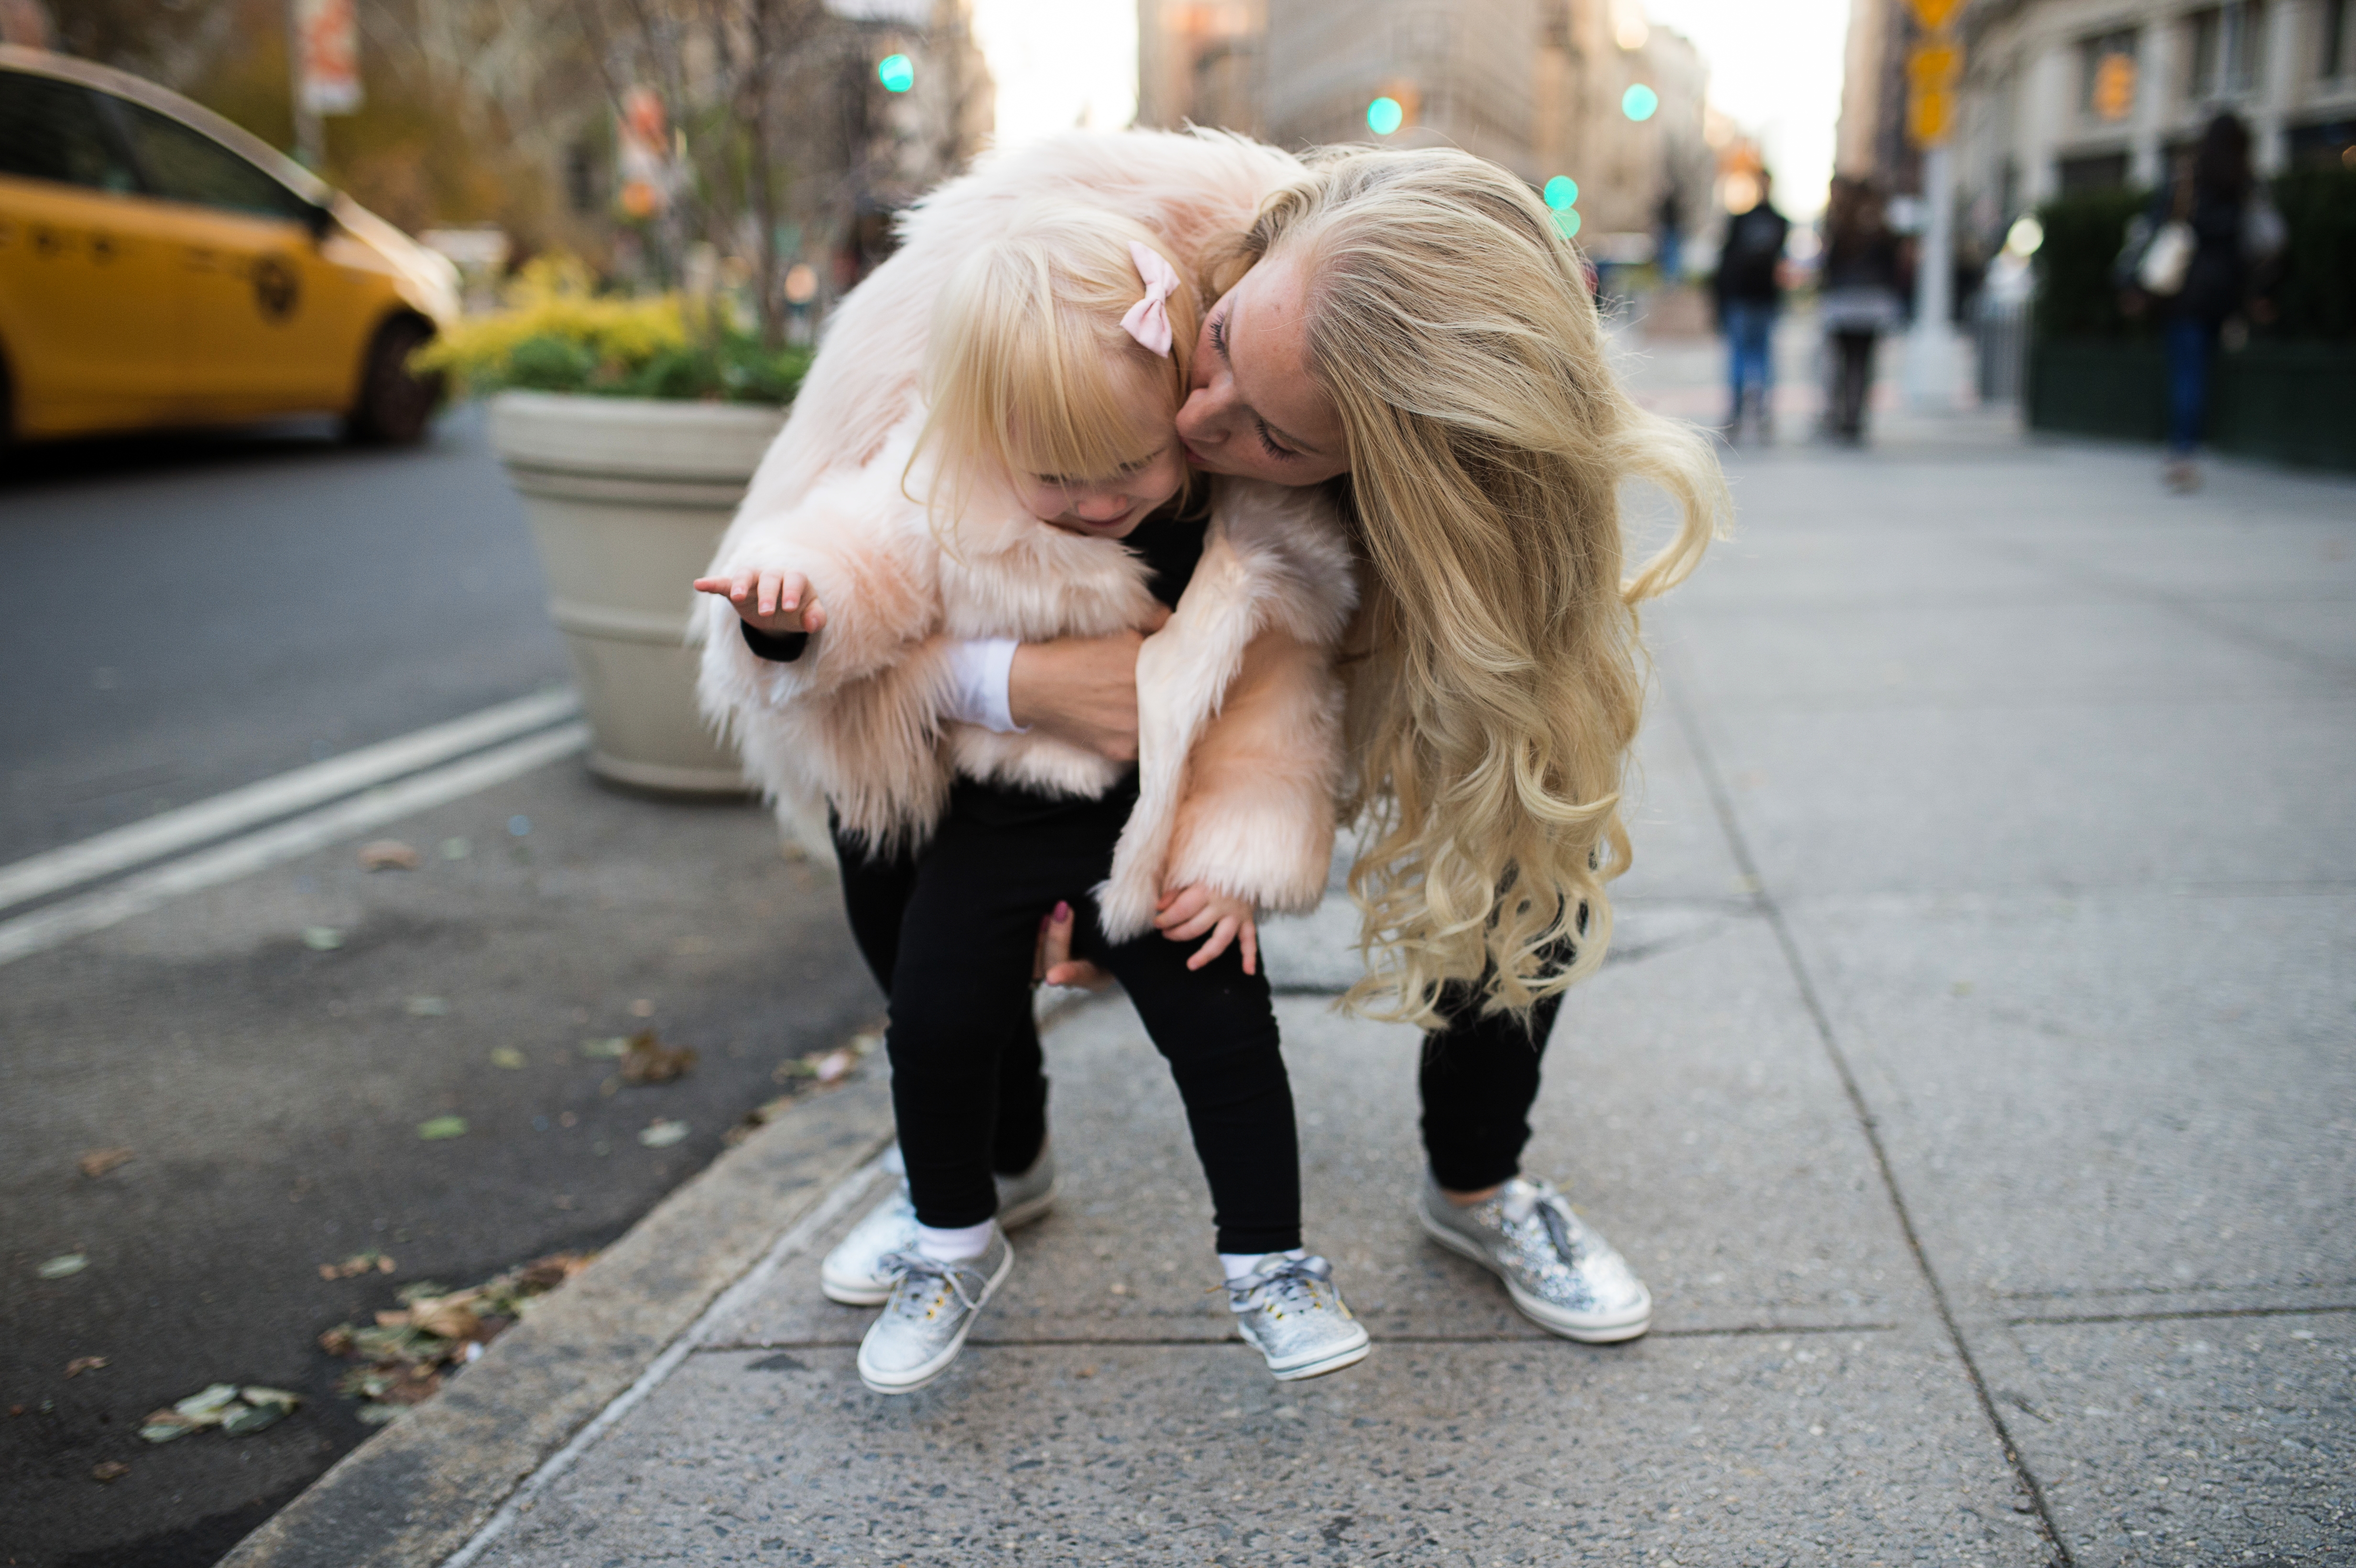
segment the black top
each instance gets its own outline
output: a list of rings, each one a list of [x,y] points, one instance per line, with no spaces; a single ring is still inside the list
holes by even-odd
[[[1147,517],[1121,543],[1149,567],[1148,589],[1161,603],[1173,610],[1194,574],[1205,546],[1209,512],[1206,496],[1199,485],[1192,498],[1170,503]],[[776,662],[794,662],[803,656],[810,633],[769,635],[739,619],[740,628],[749,649],[758,657]]]
[[[1790,225],[1780,213],[1763,201],[1730,221],[1715,285],[1719,300],[1773,304],[1780,299],[1781,288],[1776,274]]]

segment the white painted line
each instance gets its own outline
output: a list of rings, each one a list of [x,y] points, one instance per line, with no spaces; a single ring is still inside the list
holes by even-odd
[[[579,709],[577,693],[564,688],[492,707],[468,716],[291,772],[62,848],[0,867],[0,910],[146,863],[427,768],[570,718]]]
[[[588,741],[587,725],[573,722],[358,795],[0,924],[0,964],[5,964],[112,925],[187,893],[225,883],[398,818],[457,799],[582,750]]]
[[[886,1169],[881,1154],[833,1187],[809,1213],[784,1232],[757,1264],[715,1299],[639,1376],[509,1495],[482,1528],[442,1563],[441,1568],[469,1568],[551,1485],[569,1470],[603,1435],[653,1393],[692,1352],[709,1339],[713,1329],[760,1292],[786,1263],[804,1250],[871,1187]]]

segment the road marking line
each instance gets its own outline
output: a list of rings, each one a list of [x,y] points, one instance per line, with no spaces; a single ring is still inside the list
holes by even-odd
[[[469,795],[580,751],[589,741],[587,725],[575,722],[522,739],[255,832],[0,924],[0,965],[120,923],[187,893],[225,883],[393,820]]]
[[[517,1518],[585,1454],[587,1450],[659,1388],[687,1358],[709,1339],[714,1329],[758,1296],[786,1263],[802,1252],[862,1197],[886,1170],[880,1154],[836,1184],[803,1218],[787,1230],[747,1273],[724,1291],[626,1388],[517,1487],[467,1541],[443,1562],[440,1568],[468,1568],[513,1525]]]
[[[444,763],[573,717],[580,707],[577,693],[565,688],[533,695],[291,772],[0,868],[0,910],[146,863]]]

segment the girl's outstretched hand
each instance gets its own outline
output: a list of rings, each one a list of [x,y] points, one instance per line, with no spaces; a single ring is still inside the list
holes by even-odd
[[[758,631],[773,635],[819,631],[826,623],[826,613],[804,575],[791,571],[758,571],[744,570],[729,576],[698,578],[692,585],[699,592],[727,598],[741,618]]]
[[[1252,901],[1217,891],[1206,883],[1198,883],[1162,894],[1154,923],[1169,940],[1190,941],[1207,933],[1210,939],[1186,962],[1189,970],[1200,970],[1239,939],[1244,970],[1248,975],[1257,973],[1257,910]]]

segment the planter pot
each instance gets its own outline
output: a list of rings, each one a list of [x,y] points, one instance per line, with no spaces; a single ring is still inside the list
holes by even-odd
[[[684,641],[695,594],[689,584],[706,569],[759,461],[784,421],[782,409],[509,391],[491,400],[490,438],[524,504],[549,588],[549,613],[565,638],[593,740],[588,765],[602,776],[646,789],[698,794],[742,793],[746,787],[736,759],[718,743],[698,712],[693,690],[697,659]]]

